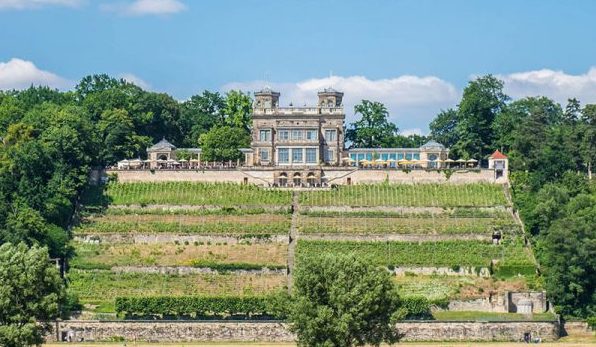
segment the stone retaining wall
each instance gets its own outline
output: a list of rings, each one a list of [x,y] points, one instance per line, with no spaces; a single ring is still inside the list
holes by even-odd
[[[461,267],[456,270],[452,268],[446,267],[396,267],[393,271],[396,275],[400,276],[404,276],[408,273],[411,273],[419,275],[436,275],[459,276],[469,276],[490,277],[490,269],[486,267],[479,268],[471,267]]]
[[[192,244],[195,242],[207,244],[209,242],[213,244],[221,243],[234,244],[244,243],[245,244],[289,243],[289,235],[272,235],[268,237],[251,237],[229,236],[207,235],[174,234],[168,233],[145,234],[127,233],[95,233],[93,234],[79,234],[74,236],[75,241],[87,243],[117,243],[140,244],[173,243],[177,241],[182,244],[186,242]]]
[[[286,324],[278,322],[168,322],[161,321],[149,322],[122,321],[118,322],[77,321],[62,321],[56,324],[57,329],[47,337],[48,341],[65,340],[70,337],[72,341],[112,341],[116,339],[123,339],[127,341],[174,342],[209,341],[215,342],[234,341],[271,342],[290,342],[295,340],[295,336],[289,332]],[[559,326],[557,322],[446,322],[436,321],[416,322],[399,322],[396,327],[402,336],[402,341],[522,341],[524,333],[530,333],[533,338],[540,338],[544,341],[556,340],[559,335]]]
[[[430,242],[454,240],[473,240],[489,242],[493,239],[491,235],[473,234],[327,234],[301,233],[298,238],[304,240],[317,240],[340,241],[360,241],[365,242],[372,241],[385,242],[389,241],[412,242]]]
[[[162,274],[175,274],[179,275],[200,274],[219,274],[219,271],[211,268],[205,267],[172,266],[113,266],[110,271],[117,273],[139,273]],[[226,273],[237,275],[249,275],[253,274],[270,275],[274,274],[279,275],[287,275],[287,268],[279,269],[270,269],[266,267],[258,270],[227,270]]]
[[[407,172],[393,169],[357,170],[346,168],[323,168],[323,176],[329,184],[348,184],[348,179],[351,184],[362,184],[381,183],[385,182],[411,184],[426,183],[445,183],[462,184],[479,182],[500,183],[506,182],[506,178],[495,180],[494,170],[490,169],[473,170],[463,170],[455,171],[448,180],[445,173],[436,171],[414,170]],[[119,182],[155,182],[178,181],[250,183],[260,185],[274,184],[274,173],[281,169],[271,169],[207,170],[203,171],[197,170],[157,170],[153,172],[146,170],[108,170],[107,174],[117,174]]]

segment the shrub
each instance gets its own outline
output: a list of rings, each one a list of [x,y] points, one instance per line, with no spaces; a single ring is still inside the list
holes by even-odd
[[[267,302],[269,297],[237,297],[229,296],[225,297],[195,296],[184,296],[180,297],[162,296],[155,297],[117,297],[115,301],[116,313],[128,316],[168,316],[173,317],[192,316],[196,317],[213,316],[224,316],[239,315],[247,317],[258,316],[274,316],[269,311]]]

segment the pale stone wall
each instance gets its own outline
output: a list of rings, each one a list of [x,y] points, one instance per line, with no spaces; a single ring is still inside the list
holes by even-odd
[[[118,322],[80,321],[62,321],[57,324],[57,330],[47,337],[48,341],[55,341],[57,337],[61,340],[71,335],[72,341],[108,341],[123,337],[127,341],[176,342],[207,341],[217,342],[232,341],[273,342],[291,342],[295,340],[295,336],[289,332],[286,324],[277,322],[168,322],[161,321],[147,322],[122,321]],[[402,341],[522,341],[524,333],[530,333],[533,338],[540,338],[544,341],[556,340],[559,335],[559,326],[557,322],[446,322],[436,321],[416,322],[400,322],[395,326],[402,336]]]
[[[496,298],[482,298],[471,300],[462,301],[458,300],[453,300],[449,302],[448,309],[450,311],[469,311],[492,312],[497,312],[504,313],[508,312],[506,303],[503,295],[497,295]]]
[[[517,305],[520,300],[530,300],[532,303],[532,309],[533,313],[542,313],[548,311],[546,296],[546,292],[518,292],[514,293],[509,293],[509,298],[510,312],[517,312]]]
[[[490,272],[489,268],[484,267],[480,268],[470,267],[461,267],[457,270],[447,267],[397,267],[394,269],[394,273],[399,276],[403,276],[409,273],[413,273],[419,275],[435,275],[458,276],[469,276],[490,277]]]
[[[300,234],[297,238],[305,240],[316,240],[339,241],[372,241],[385,242],[389,241],[410,242],[430,242],[456,240],[472,240],[490,242],[492,239],[492,235],[472,234],[394,234],[314,234],[308,233],[310,234]]]
[[[323,168],[323,176],[329,184],[348,184],[348,180],[353,184],[369,184],[386,182],[408,184],[441,183],[461,184],[482,182],[489,183],[503,183],[507,180],[494,180],[494,170],[484,169],[477,171],[470,171],[466,170],[456,171],[447,179],[445,173],[436,171],[414,170],[407,173],[400,170],[383,169],[375,170],[362,170],[346,168]],[[126,170],[108,171],[107,174],[116,173],[120,182],[159,182],[176,181],[248,183],[260,185],[269,185],[274,183],[275,169],[255,170],[184,170],[156,170],[152,172],[148,170]]]
[[[160,233],[149,234],[123,233],[95,233],[93,234],[78,234],[74,236],[74,240],[78,242],[91,243],[119,243],[142,244],[169,243],[173,243],[177,241],[182,244],[187,242],[191,244],[197,242],[217,244],[217,243],[236,244],[254,244],[277,243],[289,243],[289,235],[272,235],[268,237],[245,237],[218,235],[202,235],[182,234]]]

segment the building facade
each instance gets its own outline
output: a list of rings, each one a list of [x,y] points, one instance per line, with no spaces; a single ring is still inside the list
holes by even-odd
[[[434,141],[430,141],[425,144],[417,148],[353,148],[345,151],[349,160],[349,165],[354,166],[359,166],[368,165],[377,166],[382,165],[383,167],[396,168],[400,166],[416,166],[429,169],[437,169],[444,168],[449,166],[448,158],[449,150],[443,145]]]
[[[318,102],[316,106],[310,106],[296,107],[291,105],[287,107],[280,107],[280,93],[267,88],[255,93],[255,99],[253,107],[253,119],[251,148],[242,150],[245,155],[245,166],[303,167],[323,165],[340,165],[343,155],[344,133],[344,125],[345,115],[342,104],[343,93],[329,88],[318,93]]]

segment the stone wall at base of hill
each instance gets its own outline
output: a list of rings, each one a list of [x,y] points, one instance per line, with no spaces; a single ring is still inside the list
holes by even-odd
[[[55,324],[54,332],[47,336],[47,341],[70,341],[74,342],[89,341],[133,341],[160,342],[180,342],[203,341],[223,342],[227,341],[278,342],[289,342],[294,341],[295,337],[288,329],[286,324],[279,322],[210,322],[158,321],[60,321]],[[559,336],[559,322],[471,322],[413,321],[398,323],[396,327],[402,336],[403,341],[522,341],[524,334],[529,333],[534,338],[539,338],[543,341],[549,341],[556,340]]]

